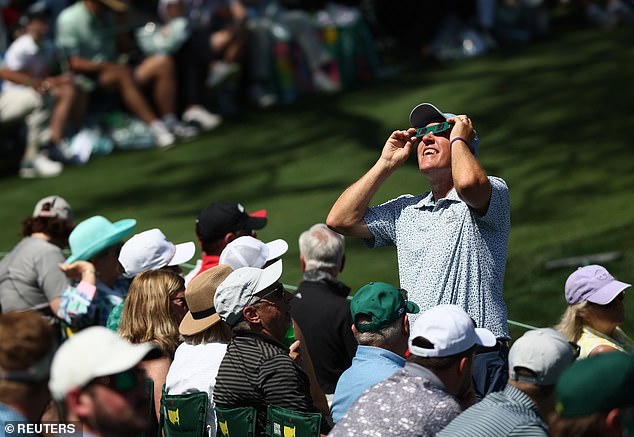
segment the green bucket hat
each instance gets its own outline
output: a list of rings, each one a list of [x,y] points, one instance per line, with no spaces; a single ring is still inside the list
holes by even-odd
[[[420,309],[417,304],[407,300],[407,293],[405,290],[396,288],[390,284],[383,282],[371,282],[360,288],[354,296],[350,305],[351,314],[356,328],[359,332],[372,332],[377,331],[390,324],[406,313],[418,313]],[[370,323],[356,324],[356,317],[360,314],[369,315],[372,321]]]
[[[597,413],[603,413],[615,408],[634,406],[634,358],[627,354],[619,352],[613,352],[589,357],[576,362],[563,373],[556,384],[556,411],[560,417],[571,418],[591,415]]]
[[[133,233],[135,229],[136,220],[132,219],[124,219],[113,223],[102,216],[94,216],[83,221],[76,226],[69,236],[69,244],[71,251],[71,256],[66,259],[67,264],[80,260],[88,260],[100,252],[125,238]]]

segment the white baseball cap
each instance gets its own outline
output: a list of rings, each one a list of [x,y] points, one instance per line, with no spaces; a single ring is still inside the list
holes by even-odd
[[[262,269],[247,267],[240,268],[232,272],[218,287],[214,296],[214,305],[219,316],[232,327],[234,325],[241,320],[242,311],[252,300],[257,293],[271,286],[280,280],[282,273],[282,260],[278,260],[266,268]]]
[[[419,316],[411,329],[409,341],[409,349],[412,354],[422,357],[446,357],[463,352],[476,345],[491,347],[495,345],[497,340],[492,332],[484,328],[476,328],[475,324],[469,315],[459,306],[445,304],[433,307]],[[433,349],[416,346],[411,343],[418,337],[423,337],[434,345]]]
[[[515,341],[509,352],[509,379],[539,385],[554,385],[560,376],[576,359],[578,350],[559,333],[550,327],[528,331],[521,337]],[[520,375],[516,372],[516,368],[525,368],[535,373],[535,377]]]
[[[220,255],[219,264],[226,264],[230,266],[235,270],[244,267],[250,267],[261,268],[265,266],[267,262],[279,258],[286,253],[288,249],[288,245],[286,241],[282,239],[278,239],[265,243],[251,236],[242,236],[231,241],[223,250]]]
[[[85,329],[74,335],[64,342],[57,351],[52,361],[49,388],[53,397],[58,400],[62,400],[72,389],[84,386],[97,377],[112,375],[131,369],[136,365],[151,351],[157,347],[149,343],[133,344],[120,337],[115,333],[102,326],[94,326]]]
[[[126,276],[133,277],[142,272],[150,270],[154,270],[169,266],[179,265],[192,259],[195,253],[195,246],[194,242],[188,242],[179,244],[175,244],[167,240],[166,236],[158,229],[155,228],[135,235],[126,242],[122,247],[118,259],[124,270]]]

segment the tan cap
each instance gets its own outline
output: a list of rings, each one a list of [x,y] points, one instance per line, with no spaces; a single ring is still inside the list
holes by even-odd
[[[119,0],[99,0],[100,2],[109,8],[116,12],[126,12],[129,6],[125,1]]]

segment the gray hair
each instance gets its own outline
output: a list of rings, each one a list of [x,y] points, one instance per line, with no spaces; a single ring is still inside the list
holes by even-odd
[[[322,223],[314,224],[309,230],[303,232],[299,238],[299,245],[300,253],[304,258],[306,271],[317,270],[339,269],[344,255],[345,247],[344,236],[333,231],[326,225]]]
[[[396,343],[402,335],[402,331],[403,317],[399,317],[399,318],[386,327],[374,332],[359,332],[357,329],[356,338],[357,342],[361,345],[382,346],[391,345]],[[359,319],[356,324],[362,324]],[[358,319],[365,316],[364,315],[360,315]]]

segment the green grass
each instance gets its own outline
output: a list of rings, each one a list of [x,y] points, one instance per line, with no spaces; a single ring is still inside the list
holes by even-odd
[[[194,239],[194,219],[201,208],[218,199],[240,199],[250,211],[265,207],[269,212],[269,225],[258,234],[264,241],[284,237],[291,245],[285,260],[285,283],[300,281],[297,242],[299,232],[324,219],[337,196],[372,165],[391,130],[406,127],[409,110],[420,101],[430,101],[444,109],[471,115],[481,138],[480,159],[489,174],[504,177],[511,190],[512,224],[505,288],[511,319],[539,326],[554,324],[565,306],[562,286],[571,269],[548,271],[543,267],[547,260],[607,251],[622,251],[623,259],[605,264],[614,275],[625,281],[634,282],[634,156],[632,152],[634,52],[631,28],[616,31],[586,30],[560,35],[549,41],[469,60],[445,64],[439,68],[408,73],[335,96],[305,96],[295,104],[264,111],[252,110],[199,140],[165,151],[120,152],[94,160],[84,167],[68,168],[60,177],[49,180],[21,180],[17,178],[0,179],[0,250],[9,250],[18,240],[18,225],[40,197],[56,192],[70,201],[79,220],[98,213],[113,220],[130,217],[137,218],[139,231],[158,226],[175,242]],[[348,239],[347,266],[341,278],[355,289],[372,280],[399,281],[394,249],[367,250],[359,241]],[[374,204],[406,192],[417,193],[428,188],[413,159],[390,179],[375,196]],[[634,332],[634,321],[627,322],[625,329]],[[626,301],[631,314],[631,298]]]

